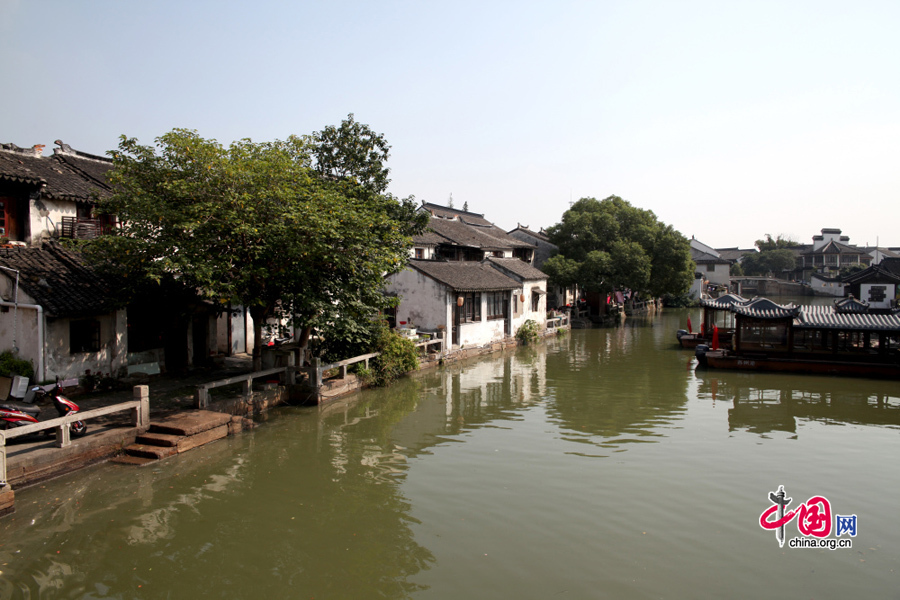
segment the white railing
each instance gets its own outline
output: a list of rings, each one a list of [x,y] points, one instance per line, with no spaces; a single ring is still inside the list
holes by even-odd
[[[567,326],[569,325],[570,316],[566,314],[562,314],[557,316],[547,318],[547,329],[554,329]]]
[[[203,384],[197,387],[195,404],[196,408],[206,408],[209,403],[209,389],[242,383],[243,385],[243,394],[245,398],[249,398],[252,391],[252,383],[254,379],[284,373],[288,384],[294,384],[296,367],[288,366],[270,369],[232,377]]]
[[[368,369],[370,360],[380,355],[380,353],[371,353],[336,362],[322,365],[318,358],[314,358],[312,362],[312,381],[310,382],[317,390],[321,388],[325,379],[324,373],[330,370],[339,369],[339,378],[344,379],[347,377],[348,367],[354,364],[360,363],[364,363],[365,368]],[[415,343],[416,348],[422,348],[427,355],[429,346],[439,345],[438,353],[443,354],[444,348],[444,338],[437,338]]]
[[[57,418],[11,429],[0,431],[0,487],[6,484],[7,474],[6,440],[16,438],[48,429],[55,429],[56,437],[55,446],[59,448],[71,446],[70,424],[77,421],[86,421],[90,419],[122,411],[133,410],[133,426],[141,430],[149,429],[149,388],[145,385],[134,387],[134,394],[135,400],[90,410],[73,413]]]

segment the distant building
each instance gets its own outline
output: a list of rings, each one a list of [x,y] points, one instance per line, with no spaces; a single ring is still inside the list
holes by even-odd
[[[849,237],[842,235],[841,229],[823,228],[820,235],[813,236],[813,246],[800,252],[801,266],[804,280],[809,278],[813,272],[835,278],[843,267],[860,265],[864,267],[868,266],[872,260],[872,256],[865,250],[849,244]]]
[[[690,241],[691,249],[691,256],[696,266],[694,284],[691,289],[691,294],[700,297],[706,290],[702,288],[704,278],[709,283],[705,285],[721,286],[727,290],[730,282],[730,269],[732,261],[723,258],[717,250],[692,237]],[[701,289],[697,289],[698,281]]]

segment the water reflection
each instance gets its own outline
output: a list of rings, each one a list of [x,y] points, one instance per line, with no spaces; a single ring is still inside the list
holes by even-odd
[[[306,419],[293,418],[299,409],[269,419],[259,431],[175,457],[152,470],[107,466],[81,473],[81,484],[63,488],[63,480],[48,483],[32,498],[59,497],[45,505],[21,505],[16,514],[0,523],[0,598],[55,597],[59,595],[98,598],[207,596],[214,589],[229,597],[284,597],[286,593],[304,597],[406,597],[421,586],[408,583],[409,578],[430,565],[434,557],[412,538],[409,503],[400,492],[398,483],[406,474],[406,457],[390,439],[391,426],[415,408],[417,395],[415,384],[365,402],[332,407],[318,415],[305,409]],[[265,443],[256,443],[257,432],[266,437]],[[113,479],[116,486],[103,485]]]
[[[900,428],[900,396],[896,392],[895,382],[780,374],[748,374],[721,372],[698,372],[698,397],[715,402],[728,402],[731,406],[728,411],[728,426],[730,431],[743,430],[762,435],[776,431],[797,434],[797,423],[801,421],[817,421],[824,424],[882,426]]]

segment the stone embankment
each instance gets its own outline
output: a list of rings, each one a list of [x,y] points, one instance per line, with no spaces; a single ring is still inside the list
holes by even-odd
[[[196,410],[198,388],[211,382],[246,375],[252,372],[250,357],[241,357],[216,370],[196,372],[188,376],[159,375],[150,382],[150,424],[147,430],[138,429],[121,417],[99,418],[88,422],[89,433],[61,449],[43,436],[38,440],[11,440],[6,447],[6,482],[0,482],[0,517],[14,511],[15,490],[103,461],[111,461],[125,465],[146,465],[253,427],[252,417],[280,404],[324,404],[360,390],[364,385],[356,376],[343,369],[339,376],[323,379],[321,387],[313,390],[308,382],[312,379],[300,369],[296,383],[281,386],[270,381],[259,382],[249,393],[236,394],[228,389],[209,398],[204,410]],[[520,345],[514,337],[477,347],[456,348],[448,352],[427,354],[420,363],[421,370],[469,358],[503,351]],[[131,397],[129,390],[109,393],[72,396],[82,411],[121,402]],[[557,335],[557,328],[544,331],[545,337]]]

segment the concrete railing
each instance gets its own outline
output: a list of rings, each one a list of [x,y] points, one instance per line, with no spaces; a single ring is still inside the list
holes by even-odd
[[[149,429],[149,386],[143,385],[134,387],[134,396],[135,400],[90,410],[76,412],[57,418],[11,429],[0,431],[0,487],[5,486],[7,473],[6,466],[6,440],[16,438],[48,429],[55,429],[56,436],[55,445],[60,448],[71,446],[70,424],[77,421],[86,421],[90,419],[118,412],[129,410],[133,411],[133,426],[141,430]]]
[[[569,326],[570,318],[568,314],[561,314],[554,317],[549,317],[546,322],[547,329],[554,329]]]
[[[311,375],[311,379],[310,383],[317,389],[321,388],[325,379],[324,373],[330,370],[339,369],[339,379],[345,379],[348,372],[348,367],[358,363],[364,363],[364,367],[368,369],[370,360],[378,356],[381,353],[371,353],[328,364],[321,364],[320,359],[314,358],[312,362]],[[416,348],[423,348],[426,355],[430,346],[437,345],[439,348],[437,352],[443,355],[444,349],[444,341],[443,337],[415,343]]]
[[[296,368],[292,366],[288,366],[259,371],[206,383],[197,387],[195,398],[195,404],[196,408],[206,408],[209,403],[209,390],[214,388],[238,384],[243,384],[243,395],[248,399],[252,391],[252,383],[254,379],[265,377],[277,374],[284,374],[288,385],[295,383],[295,376]]]

